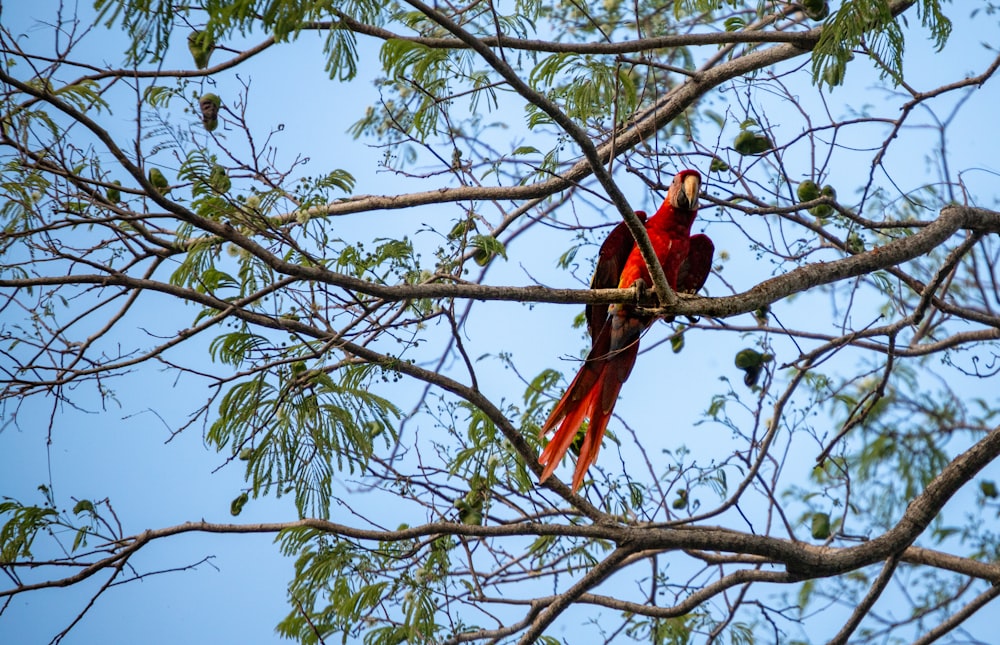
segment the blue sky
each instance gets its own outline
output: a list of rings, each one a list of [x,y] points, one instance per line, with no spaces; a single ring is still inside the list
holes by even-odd
[[[39,502],[36,486],[51,483],[61,505],[72,505],[69,496],[98,500],[109,496],[128,533],[195,520],[230,522],[229,505],[244,485],[240,466],[218,469],[225,458],[205,447],[200,423],[169,441],[172,429],[184,423],[188,412],[207,397],[203,382],[146,366],[114,383],[118,401],[103,409],[97,400],[83,401],[82,408],[55,406],[51,448],[44,442],[53,402],[37,399],[23,402],[17,425],[7,425],[0,434],[0,495]],[[195,569],[155,576],[108,590],[63,643],[278,642],[272,628],[287,612],[285,587],[292,574],[291,562],[280,557],[270,536],[188,535],[144,549],[133,564],[142,571],[197,565]],[[343,166],[356,173],[358,194],[386,194],[418,189],[419,183],[378,170],[380,151],[344,132],[379,95],[368,80],[378,68],[377,43],[361,39],[361,79],[346,86],[330,83],[324,70],[320,36],[307,35],[296,43],[267,53],[241,72],[220,74],[213,90],[230,97],[242,82],[251,79],[250,123],[262,132],[285,125],[275,142],[286,161],[298,154],[309,156],[308,175]],[[676,411],[672,422],[685,430],[683,442],[702,460],[733,449],[734,437],[723,427],[696,424],[723,375],[738,383],[731,356],[749,341],[736,334],[689,334],[684,352],[677,357],[662,347],[641,357],[616,411],[636,428],[643,425],[646,400],[665,396]],[[569,372],[582,346],[581,331],[569,329],[576,307],[489,303],[479,306],[464,331],[479,354],[516,350],[519,371],[529,376],[554,365]],[[981,127],[992,122],[1000,97],[995,80],[966,103],[948,144],[955,166],[971,169],[964,177],[985,207],[995,207],[998,129]],[[89,583],[77,587],[16,596],[0,621],[0,643],[45,643],[82,609],[95,586]],[[979,72],[992,56],[979,42],[995,38],[996,24],[980,19],[960,22],[947,50],[935,55],[929,43],[914,39],[909,63],[924,90],[954,79],[957,71]],[[494,262],[486,281],[492,284],[527,284],[536,279],[554,286],[575,286],[566,273],[554,270],[556,258],[571,242],[565,233],[547,229],[529,241],[520,239],[509,263]],[[755,265],[744,238],[718,214],[706,208],[701,225],[732,258],[722,276],[742,291],[768,270]],[[884,100],[879,81],[861,65],[851,66],[846,85],[833,94],[836,114]],[[455,206],[433,210],[384,212],[377,217],[379,235],[411,232],[421,224],[443,227],[457,215]],[[45,39],[46,29],[28,26],[53,12],[56,2],[17,3],[2,10],[5,28]],[[488,358],[478,363],[483,390],[495,400],[518,398],[523,390],[514,373]],[[136,343],[147,329],[166,334],[188,325],[194,310],[151,306],[135,323]],[[296,514],[290,498],[253,500],[239,518],[240,522],[295,520]],[[927,181],[923,158],[934,134],[930,131],[890,155],[912,156],[913,177],[892,177],[909,189]],[[124,47],[114,33],[89,39],[83,49],[115,65]],[[786,324],[807,323],[813,312],[809,297],[781,303],[774,311]],[[345,238],[369,239],[372,221],[348,217],[337,232]],[[868,168],[843,164],[835,168],[839,185],[857,184]],[[420,387],[404,384],[391,392],[401,407],[408,410]],[[664,367],[682,369],[688,388],[664,387]],[[172,48],[165,67],[187,67],[187,53],[182,45]],[[186,349],[195,360],[206,355],[207,339],[198,339]],[[587,275],[592,248],[581,250],[579,276]],[[792,128],[793,115],[771,113],[768,120]],[[661,198],[648,194],[633,205],[651,210]],[[619,458],[615,450],[606,447],[601,460],[611,469]],[[727,293],[715,276],[706,287],[714,296]],[[863,147],[880,142],[880,132],[851,143]],[[519,123],[521,113],[499,113],[494,118]],[[967,384],[996,400],[980,381]],[[665,328],[658,325],[649,338],[662,338]],[[622,182],[637,193],[638,181]]]

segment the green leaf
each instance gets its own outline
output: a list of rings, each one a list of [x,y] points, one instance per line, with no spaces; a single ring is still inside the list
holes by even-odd
[[[0,560],[7,562],[12,562],[21,558],[32,558],[31,548],[35,538],[40,531],[48,530],[50,526],[56,523],[58,513],[54,508],[31,506],[25,506],[13,500],[0,502],[0,519],[7,518],[0,528]]]

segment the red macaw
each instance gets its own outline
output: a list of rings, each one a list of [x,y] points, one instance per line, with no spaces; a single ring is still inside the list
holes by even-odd
[[[607,307],[588,305],[586,311],[588,330],[592,337],[592,348],[582,367],[540,430],[543,435],[559,425],[552,439],[538,458],[544,468],[539,481],[544,482],[552,473],[572,443],[585,419],[590,418],[590,424],[581,446],[572,482],[572,490],[578,489],[586,472],[595,461],[609,420],[622,385],[632,370],[638,351],[639,336],[652,322],[652,317],[638,314],[634,305],[614,304]],[[700,174],[694,170],[683,170],[675,176],[663,204],[647,222],[644,213],[638,212],[671,288],[677,291],[694,293],[702,287],[710,271],[714,247],[710,239],[702,234],[690,236],[690,229],[696,215],[701,182]],[[625,223],[620,223],[611,232],[601,248],[591,288],[632,288],[639,279],[649,286],[652,282],[648,269]]]

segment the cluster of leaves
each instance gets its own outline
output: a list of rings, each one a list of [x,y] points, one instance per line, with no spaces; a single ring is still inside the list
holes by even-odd
[[[356,187],[354,174],[341,168],[304,178],[239,159],[232,139],[169,140],[170,127],[146,133],[155,145],[138,166],[122,163],[113,176],[92,161],[102,156],[67,149],[58,166],[50,165],[65,128],[37,104],[46,101],[100,114],[109,110],[100,82],[89,79],[63,86],[34,78],[30,84],[43,98],[9,93],[2,108],[3,141],[22,155],[3,164],[4,259],[21,240],[47,260],[19,259],[3,270],[19,280],[37,274],[41,262],[99,267],[110,279],[141,274],[144,286],[96,295],[108,302],[140,293],[147,284],[198,306],[184,337],[211,328],[212,402],[203,408],[209,445],[245,465],[246,486],[231,503],[234,516],[260,495],[291,496],[299,516],[328,518],[340,503],[379,529],[366,533],[298,526],[281,532],[282,551],[297,560],[282,635],[313,643],[335,634],[371,642],[440,642],[523,620],[523,615],[491,615],[497,606],[545,607],[552,591],[605,563],[617,544],[572,533],[594,518],[643,530],[646,522],[684,523],[716,518],[776,536],[779,519],[789,538],[829,542],[891,528],[911,500],[969,443],[997,421],[990,402],[924,386],[930,359],[894,357],[856,369],[863,376],[843,378],[815,367],[856,341],[855,331],[797,330],[766,309],[758,310],[705,413],[703,427],[726,428],[739,440],[733,454],[702,459],[681,446],[651,455],[616,426],[605,448],[649,469],[594,468],[598,502],[545,497],[528,466],[541,420],[563,385],[562,374],[546,369],[526,383],[522,401],[492,408],[467,352],[457,300],[416,297],[393,302],[368,295],[381,289],[459,281],[477,263],[485,272],[518,251],[509,224],[502,199],[474,198],[430,226],[439,251],[433,272],[422,264],[423,239],[381,231],[353,242],[329,213]],[[186,39],[199,71],[227,40],[263,32],[284,43],[307,29],[324,29],[330,77],[344,81],[358,74],[355,25],[399,27],[418,36],[386,37],[381,52],[383,105],[369,109],[351,131],[396,151],[405,144],[415,151],[395,171],[430,160],[444,187],[478,188],[486,176],[522,188],[580,161],[548,111],[512,92],[502,77],[430,16],[375,1],[209,0],[197,9],[164,2],[97,1],[100,22],[127,30],[131,65],[161,62],[169,45]],[[523,0],[504,15],[489,3],[438,9],[478,38],[508,38],[490,45],[534,92],[552,102],[596,141],[605,141],[682,82],[676,69],[694,70],[700,63],[688,45],[623,56],[520,44],[546,28],[568,44],[680,35],[720,20],[727,31],[762,30],[780,17],[788,30],[809,29],[795,3],[703,0],[649,2],[638,21],[627,3],[611,0],[596,6]],[[847,258],[917,231],[907,225],[948,200],[935,192],[894,204],[874,191],[867,197],[891,215],[874,225],[843,203],[818,167],[793,176],[786,164],[799,140],[819,149],[815,132],[785,144],[754,106],[733,104],[724,116],[690,107],[648,140],[648,149],[621,153],[626,168],[655,182],[671,144],[691,145],[712,161],[709,170],[724,196],[716,220],[735,224],[778,272],[812,263],[815,253]],[[826,17],[811,2],[801,5],[811,21],[826,20],[813,56],[814,77],[839,86],[852,55],[865,54],[889,78],[900,82],[904,34],[893,4],[879,0],[847,0]],[[98,530],[113,534],[91,501],[77,503],[73,522],[52,503],[36,507],[7,499],[0,503],[2,562],[31,561],[35,540],[46,531],[73,530],[73,554]],[[676,617],[623,611],[621,632],[634,639],[677,643],[726,629],[734,642],[749,642],[756,625],[738,612],[743,597],[730,609],[705,605]],[[928,306],[919,285],[938,284],[942,265],[974,271],[975,256],[949,265],[952,249],[943,247],[907,264],[861,277],[856,284],[876,295],[884,318]],[[361,510],[338,497],[337,486],[351,478],[363,481],[372,498],[404,503],[411,516],[448,524],[450,534],[383,529],[373,508]],[[52,374],[70,372],[92,340],[71,341],[55,309],[72,301],[51,288],[34,308],[29,338],[40,356],[50,350],[52,328],[68,348]],[[667,596],[672,603],[735,563],[704,567],[692,550],[693,572],[675,573],[654,562],[640,603]],[[502,150],[484,136],[480,106],[498,111],[517,100],[533,145],[504,141]],[[954,526],[941,519],[930,535],[935,546],[965,540],[979,557],[995,557],[997,538],[974,524]],[[788,487],[789,456],[804,438],[830,451],[807,483]],[[796,592],[801,608],[842,588],[858,599],[872,581],[866,569],[843,581],[804,583]],[[445,393],[421,396],[413,414],[378,387],[405,374]],[[170,125],[167,110],[185,84],[153,86],[140,93],[144,106]],[[951,28],[937,1],[921,0],[920,16],[939,47]],[[728,331],[717,321],[692,321],[674,326],[669,341],[675,354],[703,330]],[[947,283],[951,293],[988,311],[988,296],[962,274]],[[173,340],[105,364],[113,374],[169,352]],[[415,351],[429,338],[428,322],[446,315],[451,333],[429,357]],[[403,442],[404,423],[430,416],[442,431]],[[222,101],[201,93],[198,109],[209,132]],[[584,179],[565,191],[573,206],[587,204],[595,186]],[[737,123],[731,154],[704,144],[709,127],[721,139]],[[949,338],[952,322],[943,315],[921,328],[928,338]],[[954,575],[926,585],[927,596],[956,597]],[[95,241],[81,252],[52,241],[54,231]],[[451,359],[469,371],[471,388],[450,379]],[[528,526],[512,540],[477,530]],[[979,488],[984,505],[998,497],[990,479]],[[530,535],[530,528],[549,523],[567,532]],[[760,216],[761,229],[733,216],[741,210]],[[828,342],[814,357],[798,343]],[[504,224],[493,226],[485,210],[495,205]],[[730,60],[761,46],[725,49]],[[572,250],[559,260],[563,270],[576,266]],[[516,361],[502,354],[498,363],[516,373]],[[743,385],[729,383],[733,368],[743,372]],[[793,392],[806,399],[783,409]],[[532,222],[553,219],[541,207]]]

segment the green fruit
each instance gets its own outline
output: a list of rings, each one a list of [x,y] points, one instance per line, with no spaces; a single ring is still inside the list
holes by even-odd
[[[152,168],[149,170],[148,177],[149,181],[157,192],[162,195],[167,195],[170,191],[169,183],[161,171],[156,168]]]
[[[199,31],[193,31],[188,38],[188,47],[191,54],[198,69],[204,69],[208,67],[209,60],[215,48],[215,44],[214,40],[209,32]]]
[[[111,203],[115,204],[120,203],[121,199],[121,191],[117,188],[108,188],[106,191],[107,198]],[[121,186],[121,182],[115,179],[112,183],[116,186]]]
[[[800,202],[804,202],[811,201],[820,197],[821,193],[819,186],[813,180],[807,180],[800,183],[797,189],[797,195]]]
[[[735,137],[733,146],[737,153],[745,156],[761,154],[773,148],[773,144],[767,136],[747,130],[743,130]]]
[[[813,538],[819,540],[829,538],[831,530],[830,518],[829,514],[823,513],[816,513],[812,515],[811,526],[811,534]]]
[[[811,20],[818,21],[825,19],[830,13],[829,5],[827,0],[802,0],[803,11]]]

